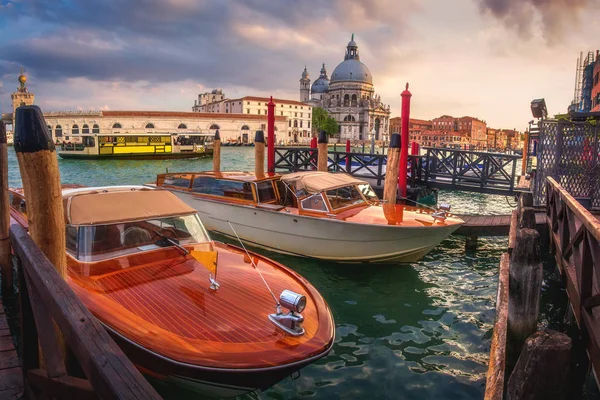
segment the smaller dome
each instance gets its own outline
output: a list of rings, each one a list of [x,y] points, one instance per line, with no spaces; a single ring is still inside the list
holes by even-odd
[[[305,65],[304,71],[302,73],[302,78],[308,78],[309,75],[307,69]]]
[[[311,87],[311,92],[314,93],[325,93],[328,91],[329,85],[329,81],[328,79],[318,78],[318,79],[314,81]]]
[[[23,74],[18,77],[18,81],[22,84],[25,84],[27,80],[27,77]]]
[[[352,40],[348,43],[347,47],[357,47],[357,45],[355,41],[353,40]]]

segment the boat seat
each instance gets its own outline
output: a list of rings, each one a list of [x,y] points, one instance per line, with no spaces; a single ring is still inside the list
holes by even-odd
[[[151,241],[152,237],[151,233],[147,230],[138,226],[129,226],[121,235],[121,243],[123,247],[128,247],[140,245],[149,243]]]

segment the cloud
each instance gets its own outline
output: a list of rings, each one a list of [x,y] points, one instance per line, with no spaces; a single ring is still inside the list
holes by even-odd
[[[482,11],[488,13],[501,20],[508,26],[515,29],[524,37],[529,38],[540,32],[549,43],[554,43],[562,39],[567,30],[578,29],[581,15],[586,8],[600,5],[597,0],[479,0]]]

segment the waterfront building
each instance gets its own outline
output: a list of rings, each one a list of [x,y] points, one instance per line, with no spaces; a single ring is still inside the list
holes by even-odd
[[[487,125],[484,121],[468,116],[457,118],[447,115],[443,115],[433,119],[432,124],[434,130],[438,130],[454,132],[460,132],[466,134],[469,139],[469,144],[474,147],[479,148],[483,148],[487,147],[487,136],[486,131]]]
[[[389,140],[389,128],[390,106],[382,103],[380,96],[376,94],[371,73],[367,66],[361,62],[357,45],[352,34],[351,40],[347,45],[344,59],[333,71],[329,79],[325,64],[322,65],[319,77],[312,85],[306,66],[300,77],[300,101],[313,107],[323,107],[336,120],[340,128],[340,140],[369,140],[372,134],[375,140]]]
[[[594,64],[593,71],[593,86],[591,92],[592,102],[592,106],[591,111],[596,112],[600,111],[600,51],[597,50],[596,55],[596,60]]]
[[[193,112],[202,113],[237,114],[242,114],[245,116],[253,116],[260,115],[266,117],[268,113],[268,109],[267,105],[270,99],[266,97],[246,96],[241,98],[231,99],[227,98],[221,90],[216,89],[209,93],[199,94],[192,109]],[[275,111],[275,117],[286,118],[285,127],[282,131],[287,133],[276,139],[286,142],[304,142],[308,141],[310,137],[312,116],[312,106],[299,101],[283,99],[272,99],[276,106]]]
[[[51,111],[43,114],[54,141],[79,142],[78,134],[135,133],[209,133],[213,134],[219,129],[222,142],[239,142],[244,143],[253,142],[256,130],[267,130],[267,113],[209,113],[170,111],[99,111]],[[12,133],[15,123],[14,118],[16,108],[22,105],[30,105],[34,103],[34,94],[29,92],[26,86],[26,76],[22,73],[19,77],[20,87],[11,96],[13,103],[12,113],[2,114],[2,119],[7,125],[9,142],[12,143]],[[286,132],[288,121],[284,115],[275,115],[275,131]],[[296,102],[300,105],[306,109],[306,105]]]
[[[414,141],[418,143],[422,143],[422,133],[425,131],[432,131],[432,122],[426,120],[409,118],[409,145]],[[401,129],[402,117],[395,117],[389,119],[389,131],[390,135],[393,133],[401,133]]]

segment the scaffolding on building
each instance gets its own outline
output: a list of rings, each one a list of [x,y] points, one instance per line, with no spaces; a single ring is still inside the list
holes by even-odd
[[[589,51],[585,58],[582,51],[577,59],[576,72],[574,93],[574,97],[568,111],[571,112],[585,112],[591,110],[591,90],[593,83],[593,74],[592,76],[593,64],[595,59],[593,51]]]

